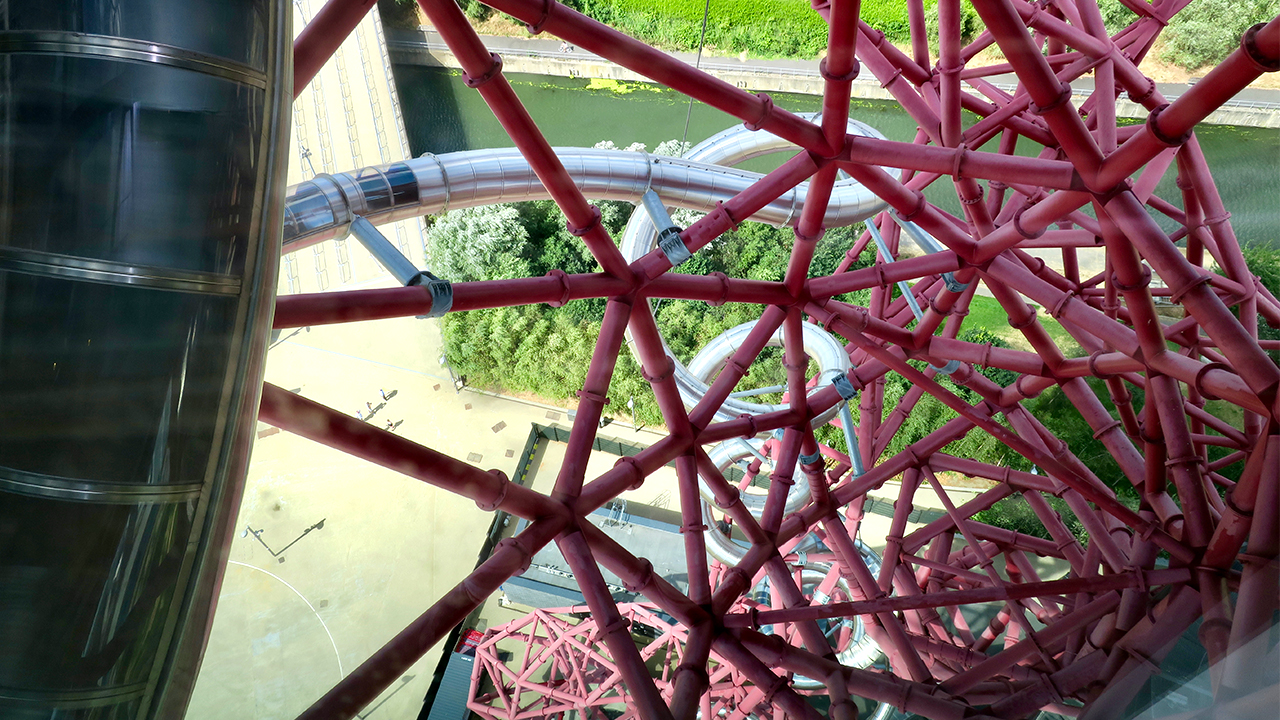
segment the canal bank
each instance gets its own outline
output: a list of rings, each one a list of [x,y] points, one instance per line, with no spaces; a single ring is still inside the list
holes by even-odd
[[[481,36],[485,46],[503,58],[504,72],[606,80],[651,82],[648,78],[591,53],[575,48],[563,52],[561,43],[555,39]],[[675,57],[737,87],[757,92],[777,92],[821,96],[823,84],[816,60],[742,60],[720,57],[705,57],[699,62],[695,53],[668,53]],[[1204,120],[1207,124],[1280,129],[1280,90],[1248,88]],[[393,63],[459,69],[460,65],[441,37],[431,28],[423,27],[416,31],[388,29],[387,44]],[[893,100],[892,95],[867,73],[852,83],[852,96],[858,99]],[[1117,117],[1144,119],[1148,113],[1141,106],[1122,97],[1117,104]],[[1080,78],[1072,83],[1074,102],[1079,103],[1093,92],[1092,78]],[[1170,102],[1187,90],[1187,84],[1157,83],[1157,88]],[[994,85],[1002,90],[1013,91],[1017,80],[1012,74],[990,78]]]
[[[622,149],[638,143],[651,151],[664,141],[685,139],[694,144],[742,121],[665,87],[648,82],[516,72],[515,54],[499,44],[494,47],[504,58],[504,75],[551,145],[565,147],[590,147],[605,140]],[[405,34],[389,34],[390,51],[412,155],[514,146],[476,90],[466,87],[458,69],[448,67],[427,51],[414,51],[412,63],[401,46]],[[1280,191],[1280,128],[1201,124],[1196,134],[1241,241],[1273,245],[1280,239],[1280,207],[1274,202]],[[894,100],[857,98],[852,103],[851,116],[874,127],[893,141],[913,142],[917,124]],[[797,113],[820,111],[821,96],[770,90],[775,105]],[[957,216],[962,212],[954,190],[949,183],[935,183],[923,191],[930,202]],[[559,40],[488,38],[493,41],[558,54]],[[1182,197],[1171,171],[1158,183],[1156,194],[1180,207]],[[751,159],[740,167],[766,173],[777,166],[779,155]],[[1024,138],[1015,149],[1018,155],[1035,156],[1042,148]],[[1156,212],[1152,218],[1168,233],[1178,229],[1168,218]],[[799,61],[776,61],[798,65]]]

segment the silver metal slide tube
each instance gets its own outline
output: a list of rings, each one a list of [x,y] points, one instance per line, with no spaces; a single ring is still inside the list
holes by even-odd
[[[284,252],[293,252],[344,234],[357,215],[376,225],[456,209],[501,203],[547,199],[549,195],[518,150],[511,148],[464,151],[439,155],[427,154],[417,159],[345,173],[321,174],[288,190],[285,219]],[[729,165],[770,152],[785,151],[791,146],[767,132],[751,132],[738,125],[694,147],[685,158],[658,156],[642,152],[575,148],[554,149],[578,187],[588,198],[640,202],[645,192],[653,189],[667,206],[708,211],[754,184],[761,174],[715,164],[717,160]],[[882,210],[886,204],[854,180],[837,181],[824,218],[824,227],[848,226]],[[750,219],[780,226],[797,224],[806,194],[806,182],[754,214]],[[875,137],[884,137],[868,126],[851,121],[849,131]]]
[[[421,272],[379,231],[363,217],[356,217],[351,224],[351,233],[395,279],[403,285],[417,284],[421,277]]]

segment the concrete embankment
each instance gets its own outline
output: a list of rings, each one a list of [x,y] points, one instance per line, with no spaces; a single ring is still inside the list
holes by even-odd
[[[650,82],[648,78],[591,53],[576,49],[564,53],[558,40],[484,36],[485,45],[502,56],[505,72]],[[819,74],[817,61],[789,60],[756,60],[740,61],[731,58],[704,57],[699,63],[693,53],[671,53],[673,57],[692,65],[698,62],[699,68],[728,83],[753,92],[780,92],[822,95],[823,81]],[[1280,128],[1280,91],[1249,88],[1210,115],[1204,122],[1213,124],[1273,128]],[[393,63],[457,68],[461,67],[438,34],[428,29],[417,31],[392,31],[388,33],[388,47]],[[853,83],[852,94],[854,98],[894,100],[892,95],[867,73]],[[1147,110],[1123,98],[1117,104],[1118,117],[1145,119]],[[1073,102],[1082,102],[1093,90],[1091,78],[1082,78],[1073,83]],[[1156,84],[1159,90],[1170,102],[1190,87],[1183,84]],[[1017,79],[1010,75],[989,78],[1001,90],[1013,91]]]

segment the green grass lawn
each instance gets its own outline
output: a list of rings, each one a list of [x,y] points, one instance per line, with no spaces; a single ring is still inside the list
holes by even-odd
[[[983,327],[1005,340],[1013,348],[1030,351],[1031,346],[1021,332],[1009,326],[1007,313],[994,298],[977,295],[971,301],[970,312],[963,325],[964,330]],[[1055,343],[1069,356],[1079,352],[1077,343],[1057,321],[1043,312],[1038,312],[1037,317]]]

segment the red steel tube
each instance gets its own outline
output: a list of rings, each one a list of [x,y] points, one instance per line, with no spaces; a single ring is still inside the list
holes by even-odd
[[[564,503],[572,502],[581,492],[587,465],[604,407],[609,400],[606,396],[633,306],[629,300],[615,298],[608,302],[582,390],[578,392],[579,402],[565,453],[552,494],[552,499]]]
[[[1280,383],[1280,372],[1207,284],[1202,281],[1203,277],[1171,243],[1161,244],[1155,240],[1166,237],[1132,193],[1127,191],[1115,194],[1105,205],[1108,213],[1117,223],[1153,268],[1181,298],[1182,302],[1232,363],[1234,368],[1267,408],[1268,414],[1276,412],[1274,408]]]
[[[699,220],[681,233],[682,240],[692,254],[726,232],[737,227],[740,222],[739,218],[747,218],[786,192],[811,176],[827,162],[807,152],[801,152],[726,202],[718,204],[716,209]],[[656,249],[632,264],[644,281],[650,281],[670,269],[670,262],[660,250]]]
[[[1242,40],[1251,38],[1254,56],[1243,47],[1236,50],[1224,61],[1156,116],[1154,123],[1149,119],[1143,130],[1128,141],[1100,166],[1094,187],[1108,188],[1123,180],[1169,145],[1176,143],[1197,124],[1265,72],[1274,72],[1280,56],[1280,21],[1277,17],[1255,32],[1251,30]],[[1270,63],[1270,67],[1260,64],[1259,60]]]
[[[820,62],[819,70],[824,79],[822,130],[830,148],[837,150],[845,143],[850,91],[853,79],[858,73],[859,67],[855,58],[856,53],[857,29],[861,6],[860,0],[832,0],[828,17],[829,29],[827,56]]]
[[[965,177],[984,179],[999,179],[1006,182],[1021,183],[1062,190],[1084,190],[1083,181],[1069,162],[974,151],[966,148],[936,147],[851,135],[847,138],[844,152],[840,156],[840,162],[875,165],[948,175],[959,165]]]
[[[1033,43],[1013,2],[1009,0],[974,0],[973,6],[983,20],[1026,87],[1029,94],[1066,154],[1087,180],[1095,175],[1103,160],[1102,156],[1070,101],[1070,86],[1060,80]]]
[[[737,638],[727,633],[722,633],[716,637],[714,647],[719,654],[731,662],[747,676],[755,686],[755,690],[763,694],[762,700],[767,703],[775,701],[787,717],[806,720],[822,720],[822,716],[800,695],[791,687],[785,676],[779,677],[765,664],[743,646]],[[750,703],[743,703],[750,708]]]
[[[579,583],[579,586],[614,660],[628,687],[631,697],[645,720],[671,720],[670,710],[663,701],[637,649],[626,621],[621,617],[589,548],[581,533],[576,529],[559,537],[556,542]]]
[[[1256,671],[1265,664],[1266,644],[1255,640],[1270,627],[1277,600],[1276,586],[1280,578],[1280,567],[1276,559],[1280,551],[1280,436],[1272,435],[1267,444],[1264,471],[1251,525],[1247,556],[1241,558],[1245,564],[1238,593],[1238,598],[1230,632],[1228,650],[1223,671],[1223,683],[1235,693],[1242,694],[1255,690],[1260,679]]]
[[[530,25],[556,36],[709,105],[810,150],[826,153],[827,144],[818,127],[776,106],[765,96],[755,96],[711,76],[557,2],[545,3],[541,0],[489,0],[487,4]]]
[[[278,296],[272,328],[280,329],[423,315],[430,313],[432,306],[431,292],[422,285],[385,289],[354,290]],[[629,290],[627,283],[605,274],[596,273],[454,283],[452,287],[453,301],[450,312],[541,303],[560,303],[579,299],[616,296]]]
[[[702,276],[670,273],[665,273],[650,281],[643,289],[641,296],[647,298],[666,298],[700,300],[715,304],[732,303],[775,304],[784,305],[793,302],[794,298],[782,283],[735,278],[713,275]]]
[[[763,348],[771,336],[782,323],[786,316],[786,311],[777,306],[769,306],[747,336],[742,345],[727,362],[726,366],[710,386],[702,399],[689,415],[690,423],[697,428],[705,428],[741,379],[747,372],[750,364]]]
[[[503,541],[487,559],[466,578],[301,714],[297,720],[348,720],[379,696],[453,628],[484,602],[504,582],[528,566],[533,553],[552,540],[567,521],[562,517],[550,517],[536,521],[514,538]]]
[[[929,672],[915,649],[910,643],[900,620],[891,611],[872,614],[876,626],[867,625],[867,629],[885,652],[889,654],[895,673],[919,682],[929,676]],[[827,533],[827,540],[840,559],[845,572],[852,582],[850,587],[856,599],[860,593],[864,600],[873,600],[882,594],[875,577],[871,573],[844,525],[837,519],[827,519],[822,524]]]
[[[777,635],[767,635],[751,630],[742,629],[732,632],[754,655],[767,663],[777,664],[792,672],[812,677],[825,677],[838,671],[847,677],[847,689],[851,694],[898,706],[906,712],[920,713],[927,717],[939,720],[959,720],[967,715],[965,704],[938,695],[932,686],[904,680],[893,676],[867,670],[850,669],[779,641]]]
[[[262,395],[264,421],[536,522],[305,715],[349,717],[379,691],[556,533],[642,717],[672,717],[710,716],[728,706],[698,697],[737,682],[739,703],[772,703],[790,716],[815,716],[777,667],[826,682],[834,718],[852,720],[849,692],[941,718],[1023,714],[1045,706],[1072,712],[1061,698],[1092,700],[1082,714],[1091,720],[1114,715],[1198,612],[1216,689],[1233,697],[1256,691],[1248,669],[1269,660],[1247,643],[1276,610],[1280,376],[1255,335],[1257,317],[1280,321],[1280,303],[1251,277],[1191,127],[1252,78],[1279,65],[1280,18],[1253,31],[1225,64],[1169,106],[1137,66],[1182,0],[1159,3],[1111,39],[1094,0],[1031,5],[1023,0],[973,0],[989,31],[961,48],[959,2],[940,0],[938,65],[931,69],[927,43],[915,36],[910,58],[859,19],[859,0],[818,0],[813,7],[830,22],[822,121],[815,125],[551,1],[493,0],[501,10],[651,77],[801,146],[789,161],[682,232],[686,247],[695,253],[764,205],[808,179],[808,196],[782,283],[675,274],[657,249],[628,266],[454,2],[420,0],[480,92],[606,273],[455,284],[452,310],[610,297],[553,498],[549,498],[269,385]],[[808,279],[836,169],[844,169],[949,248],[944,252],[848,272],[871,237],[865,232],[832,277]],[[765,305],[764,315],[692,413],[684,410],[648,297]],[[580,517],[675,460],[690,581],[687,597]],[[583,473],[627,326],[670,435],[589,482]],[[800,335],[803,312],[846,339],[859,401],[860,453],[868,472],[853,478],[847,457],[817,445],[808,421],[840,400],[832,387],[810,392]],[[690,629],[684,661],[659,692],[599,572],[604,566]],[[422,287],[281,297],[274,325],[281,328],[427,314],[432,300]],[[1022,404],[1057,384],[1142,497],[1135,514]],[[759,521],[709,458],[705,444],[782,428],[781,440],[770,440],[774,482]],[[783,324],[788,405],[782,410],[713,423],[715,413],[778,326]],[[913,144],[846,135],[849,92],[860,59],[920,125]],[[817,620],[862,615],[896,672],[929,685],[838,667]],[[371,2],[331,0],[296,44],[300,89],[347,35]],[[986,284],[1033,351],[997,348],[956,339],[979,281]],[[853,544],[869,491],[903,475],[879,578],[872,576]],[[810,607],[790,566],[797,542],[812,531],[830,544],[824,594],[847,576],[854,600]],[[737,567],[708,566],[698,474],[751,545]],[[989,434],[1048,473],[1023,473],[941,453],[943,447],[972,432]],[[880,458],[927,392],[960,416],[891,457]],[[1052,536],[1047,540],[977,522],[973,515],[1016,493],[1022,495]],[[782,507],[798,458],[819,453],[843,462],[825,474],[819,462],[802,467],[815,500],[784,518]],[[992,41],[1000,43],[1021,85],[1012,95],[991,85],[991,67],[964,69]],[[994,480],[997,485],[957,507],[932,473],[945,469]],[[944,518],[907,532],[922,474],[943,498]],[[1005,604],[983,627],[944,623],[937,609],[982,602]],[[1116,95],[1122,91],[1154,112],[1145,126],[1115,128]],[[959,216],[927,203],[922,192],[949,177],[963,205]],[[1026,299],[1041,305],[1082,349],[1068,359]],[[1083,550],[1046,498],[1062,497],[1091,534]],[[1205,398],[1220,398],[1245,409],[1242,431],[1203,410]],[[1028,554],[1066,559],[1069,578],[1041,582]],[[1104,272],[1081,281],[1078,247],[1105,247]],[[1179,209],[1153,193],[1175,160],[1183,203]],[[1075,112],[1066,83],[1093,71],[1096,91]],[[1185,306],[1189,317],[1169,327],[1158,321],[1155,296]],[[741,597],[767,574],[776,590],[772,609]],[[885,211],[877,218],[891,254],[898,253],[900,230]],[[900,280],[926,310],[919,322],[891,286]],[[836,294],[871,289],[866,310],[833,299]],[[1013,155],[1020,136],[1046,145],[1037,158]],[[1028,252],[1033,247],[1062,253],[1061,273]],[[976,371],[983,366],[1011,370],[1017,378],[996,384]],[[1118,420],[1084,378],[1104,378]],[[960,362],[945,380],[912,364]],[[886,398],[888,372],[904,376],[912,387]],[[1182,227],[1170,237],[1149,216],[1153,208]],[[1173,555],[1173,569],[1152,570],[1157,545]],[[757,623],[786,625],[770,640],[746,627]],[[944,289],[946,272],[971,285],[961,293]],[[1215,444],[1237,452],[1210,464],[1206,451]],[[1243,460],[1236,484],[1214,472]],[[923,3],[910,0],[911,23],[922,27]],[[1169,285],[1153,292],[1143,262]],[[1152,586],[1173,586],[1169,598],[1153,604]],[[989,658],[982,653],[1003,634],[1004,650]],[[971,151],[1000,135],[998,152]],[[1146,393],[1136,411],[1127,385]],[[963,109],[981,118],[964,132]],[[1046,625],[1033,630],[1026,609]],[[1210,277],[1209,259],[1226,269]]]
[[[1062,595],[1086,592],[1094,594],[1139,587],[1145,582],[1148,586],[1185,584],[1192,579],[1191,570],[1184,568],[1146,571],[1142,576],[1131,572],[1103,575],[1085,578],[1075,577],[1060,580],[1010,584],[1000,587],[986,587],[911,596],[887,596],[871,600],[838,603],[780,610],[762,610],[751,614],[737,613],[726,615],[724,622],[725,627],[734,628],[768,624],[848,617],[886,612],[896,613],[921,609]]]
[[[1041,648],[1064,642],[1071,632],[1096,621],[1119,606],[1120,595],[1112,590],[1072,613],[1057,620],[1040,632],[1036,639],[1028,638],[986,659],[963,672],[941,683],[940,687],[950,693],[960,693],[981,681],[994,677],[1002,671],[1039,652]]]
[[[600,221],[600,210],[589,205],[501,72],[501,58],[488,52],[456,3],[451,0],[419,0],[419,4],[445,40],[463,68],[468,86],[475,87],[565,216],[571,232],[582,237],[588,249],[608,274],[629,282],[634,279],[619,250]]]
[[[293,98],[297,98],[329,59],[375,4],[377,0],[329,0],[298,35],[293,44],[294,57],[293,64]]]
[[[857,327],[851,327],[855,337],[849,338],[885,362],[905,377],[925,387],[932,394],[945,404],[1022,455],[1059,478],[1082,496],[1119,520],[1133,527],[1149,527],[1147,523],[1125,506],[1102,493],[1086,482],[1073,470],[1069,469],[1055,458],[1038,451],[1002,426],[975,412],[973,408],[926,377],[919,371],[903,362],[889,359],[890,355],[872,346],[865,340],[859,340]],[[1184,559],[1190,559],[1190,550],[1160,530],[1152,528],[1157,544],[1175,556]],[[842,318],[840,322],[845,323],[846,319]]]
[[[509,481],[501,471],[484,471],[407,439],[266,382],[263,387],[259,419],[282,429],[469,498],[483,509],[505,511],[526,519],[566,516],[566,508],[538,493]]]

